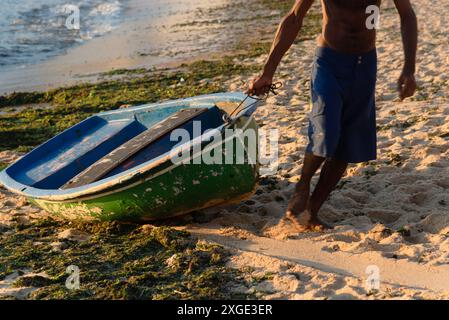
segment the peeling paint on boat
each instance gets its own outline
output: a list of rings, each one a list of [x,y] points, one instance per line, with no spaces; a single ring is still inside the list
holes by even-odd
[[[103,214],[103,210],[99,207],[88,207],[86,204],[80,203],[69,206],[59,203],[46,203],[40,200],[35,200],[35,204],[36,203],[45,210],[56,215],[69,220],[78,220],[91,221],[100,220],[100,216]]]
[[[174,191],[174,195],[176,196],[180,194],[181,192],[182,194],[182,190],[176,187],[173,187],[172,190]]]

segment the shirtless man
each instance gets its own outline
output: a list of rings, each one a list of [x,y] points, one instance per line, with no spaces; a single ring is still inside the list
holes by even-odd
[[[300,181],[296,186],[294,194],[288,206],[286,217],[302,230],[330,227],[317,217],[319,210],[344,174],[349,163],[365,162],[376,159],[375,89],[377,69],[376,42],[376,29],[367,27],[366,22],[371,13],[366,13],[368,6],[375,5],[380,7],[381,0],[321,0],[323,11],[322,34],[317,38],[318,46],[315,56],[311,80],[311,93],[312,109],[309,115],[309,143],[307,147]],[[267,92],[279,63],[294,41],[301,29],[305,17],[315,0],[298,0],[280,24],[262,74],[250,83],[248,93],[259,95]],[[414,75],[417,45],[417,19],[409,0],[393,0],[400,16],[405,62],[398,83],[399,96],[401,100],[414,94],[416,87]],[[319,180],[312,194],[310,194],[311,179],[321,166],[321,172]]]

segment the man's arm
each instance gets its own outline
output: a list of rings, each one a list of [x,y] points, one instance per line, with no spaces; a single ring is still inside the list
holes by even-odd
[[[414,76],[415,72],[418,34],[417,18],[409,0],[393,0],[400,16],[401,22],[401,30],[405,59],[403,70],[398,82],[398,89],[401,100],[402,100],[413,95],[416,89],[416,84]]]
[[[262,94],[268,92],[268,86],[271,85],[274,74],[281,60],[295,40],[302,26],[304,18],[315,0],[297,0],[290,12],[284,17],[279,26],[268,57],[264,67],[262,75],[256,79],[250,84],[248,92],[252,94]]]

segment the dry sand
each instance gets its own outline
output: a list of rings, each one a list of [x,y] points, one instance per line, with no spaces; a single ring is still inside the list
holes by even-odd
[[[334,225],[336,229],[322,233],[296,233],[290,224],[281,219],[301,170],[302,157],[306,143],[309,77],[316,42],[307,41],[293,47],[286,56],[278,73],[278,79],[285,83],[278,96],[271,97],[256,113],[257,121],[266,128],[278,128],[280,132],[280,169],[276,175],[262,178],[259,188],[253,197],[238,205],[209,209],[184,218],[184,227],[200,237],[218,242],[232,249],[234,254],[230,262],[231,267],[249,269],[249,277],[264,279],[258,286],[234,289],[241,292],[254,291],[268,299],[348,299],[352,298],[405,299],[449,298],[449,288],[449,69],[447,33],[449,25],[441,13],[449,11],[449,2],[442,0],[414,0],[420,23],[420,40],[417,77],[420,88],[413,100],[397,102],[395,89],[403,58],[398,16],[390,3],[385,4],[378,39],[379,67],[377,100],[378,104],[379,161],[351,166],[340,185],[321,210],[320,215],[324,220]],[[25,223],[44,212],[28,205],[25,200],[0,188],[0,229],[3,224]],[[370,265],[378,265],[382,284],[379,291],[367,293],[365,268]],[[240,90],[242,78],[236,78],[229,82],[229,90]],[[11,162],[16,155],[9,152],[1,152],[0,161]],[[263,56],[257,61],[263,63]]]
[[[277,175],[263,178],[255,196],[240,205],[207,210],[201,218],[202,223],[193,224],[188,229],[200,235],[237,249],[233,265],[242,267],[251,266],[258,272],[272,271],[276,276],[267,282],[270,294],[267,298],[367,298],[365,269],[372,261],[379,266],[381,279],[391,279],[391,284],[381,283],[381,292],[369,297],[382,298],[448,298],[449,262],[449,63],[447,33],[449,24],[440,13],[449,9],[449,3],[442,0],[414,1],[420,24],[420,39],[417,76],[419,89],[414,99],[401,102],[397,101],[396,82],[402,67],[403,57],[398,15],[389,2],[384,5],[378,40],[379,66],[377,98],[379,151],[377,162],[351,166],[342,182],[321,210],[320,215],[324,220],[334,225],[336,229],[323,233],[296,233],[290,224],[282,219],[289,198],[301,171],[303,154],[307,141],[307,125],[309,76],[315,44],[312,40],[291,48],[278,72],[278,79],[285,83],[279,95],[269,98],[268,103],[257,111],[256,118],[266,128],[278,128],[280,132],[280,169]],[[231,89],[238,89],[242,79],[236,79],[229,84]],[[280,252],[285,246],[292,249],[279,258]],[[284,285],[279,283],[296,283],[291,276],[297,277],[297,285]],[[336,270],[335,265],[345,268]],[[438,280],[445,285],[438,285]]]
[[[17,225],[28,225],[32,219],[39,219],[48,214],[36,207],[30,205],[25,197],[16,195],[3,188],[0,183],[0,231]],[[4,151],[0,153],[0,162],[5,163],[11,163],[17,160],[19,156],[16,152]]]

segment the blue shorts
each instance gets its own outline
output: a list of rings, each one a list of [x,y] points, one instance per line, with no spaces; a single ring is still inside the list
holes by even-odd
[[[309,115],[309,143],[307,147],[307,152],[319,156],[327,158],[334,158],[351,163],[365,162],[376,159],[376,124],[375,93],[377,70],[377,54],[375,50],[362,54],[345,54],[326,47],[319,47],[316,52],[311,79],[311,93],[312,109]]]

